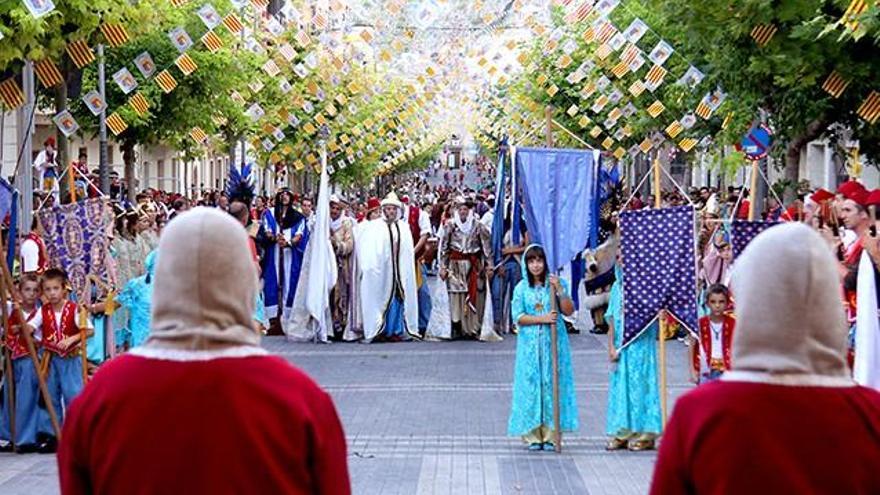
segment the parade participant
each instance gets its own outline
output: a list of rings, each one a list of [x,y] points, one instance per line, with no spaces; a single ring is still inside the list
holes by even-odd
[[[274,332],[272,321],[278,317],[281,288],[279,282],[278,268],[280,263],[277,239],[280,229],[272,210],[268,207],[263,199],[258,197],[255,203],[255,219],[259,226],[255,239],[260,251],[260,271],[262,282],[262,289],[265,317],[270,321],[269,334],[281,334],[280,329],[276,328]]]
[[[790,223],[769,229],[757,236],[738,258],[731,282],[737,298],[737,330],[733,339],[732,370],[713,383],[701,386],[678,399],[665,433],[651,488],[653,494],[779,493],[880,493],[880,414],[880,393],[853,384],[846,365],[846,324],[840,309],[834,258],[819,234],[799,223]]]
[[[191,494],[235,492],[345,495],[350,493],[345,439],[332,399],[305,374],[261,348],[252,320],[258,277],[249,253],[247,233],[233,218],[214,209],[196,208],[170,223],[160,243],[156,271],[153,321],[149,341],[140,347],[106,364],[70,409],[58,458],[62,493],[117,493],[125,485],[147,493],[186,493]]]
[[[493,273],[492,260],[491,232],[475,218],[472,212],[473,204],[459,197],[453,221],[447,223],[439,246],[439,277],[446,283],[449,296],[450,316],[453,338],[462,337],[476,339],[480,336],[486,298],[487,279],[491,279]]]
[[[380,200],[374,197],[370,197],[367,202],[365,212],[365,220],[375,220],[381,217],[380,204]]]
[[[608,352],[612,367],[609,383],[606,422],[606,433],[610,438],[606,446],[607,450],[627,449],[634,451],[654,449],[655,440],[662,430],[660,399],[658,388],[656,342],[658,334],[658,325],[656,321],[625,347],[621,349],[624,330],[624,299],[622,261],[619,257],[615,270],[615,281],[612,288],[605,320],[609,326]]]
[[[706,302],[709,309],[709,314],[699,319],[699,334],[697,343],[688,344],[692,366],[692,382],[697,383],[715,380],[731,368],[730,356],[732,339],[735,326],[735,319],[727,312],[730,301],[730,294],[727,286],[716,284],[709,287],[706,293]],[[704,360],[708,371],[701,374],[701,355]]]
[[[9,351],[12,362],[11,368],[14,386],[14,413],[10,413],[5,389],[2,399],[2,424],[0,424],[0,440],[7,443],[0,446],[0,452],[10,452],[13,445],[18,453],[30,453],[38,451],[37,436],[39,420],[38,400],[39,394],[38,379],[22,332],[30,332],[34,328],[21,325],[16,311],[9,316],[8,332],[5,339],[5,344]],[[31,273],[23,275],[19,284],[19,293],[21,297],[21,312],[27,325],[33,325],[33,321],[40,309],[38,305],[39,287],[40,283],[37,275]],[[15,439],[13,443],[11,436],[11,418],[14,414]]]
[[[144,344],[149,336],[151,317],[151,304],[153,292],[153,281],[155,274],[155,268],[157,252],[153,250],[145,259],[145,273],[128,281],[115,299],[126,311],[128,318],[125,327],[128,333],[128,343],[130,348],[134,348]]]
[[[353,223],[350,217],[342,213],[345,205],[336,194],[332,194],[329,199],[330,227],[331,244],[336,258],[337,270],[337,277],[336,284],[331,293],[331,308],[333,323],[333,330],[330,340],[341,340],[344,332],[348,325],[352,279],[353,275],[352,266],[352,261],[354,249],[354,242]]]
[[[310,200],[303,199],[303,213],[297,213],[296,222],[289,228],[282,228],[282,234],[279,239],[279,244],[284,254],[284,274],[285,286],[283,302],[284,306],[282,319],[287,320],[292,316],[292,310],[299,280],[302,271],[305,253],[309,241],[311,216]]]
[[[424,257],[427,251],[429,238],[431,233],[431,227],[429,214],[415,204],[411,204],[406,196],[404,199],[404,218],[408,224],[415,244],[414,248],[416,281],[418,289],[418,296],[419,318],[418,324],[420,336],[425,337],[432,309],[430,290],[427,283],[427,272],[424,261]]]
[[[92,328],[80,329],[78,322],[79,317],[77,304],[68,299],[68,275],[62,270],[53,268],[46,271],[42,278],[41,289],[46,302],[30,322],[34,329],[39,328],[43,348],[49,353],[49,362],[47,386],[54,408],[59,416],[59,421],[63,423],[64,411],[69,409],[71,402],[83,389],[83,362],[80,354],[81,340],[84,332],[87,338],[93,334]],[[41,452],[50,453],[56,450],[56,439],[52,436],[40,448]],[[54,435],[48,421],[43,420],[40,426],[41,434]]]
[[[856,275],[856,313],[853,335],[854,352],[853,363],[853,378],[858,384],[880,390],[880,237],[878,237],[878,223],[876,217],[876,208],[880,207],[880,189],[869,192],[864,203],[868,208],[872,209],[868,227],[860,239],[863,251],[858,264]]]
[[[31,230],[21,242],[20,251],[20,270],[22,274],[28,274],[30,273],[39,275],[45,272],[49,263],[45,245],[41,235],[42,229],[40,223],[35,215],[31,223]]]
[[[403,207],[396,194],[392,191],[381,203],[383,218],[366,222],[359,229],[356,239],[355,247],[358,265],[361,271],[359,289],[364,340],[369,341],[398,341],[418,337],[418,312],[413,243],[408,224],[401,218]]]
[[[573,314],[574,308],[566,282],[549,273],[543,248],[534,244],[526,248],[521,266],[522,279],[514,289],[511,313],[518,328],[511,413],[508,424],[508,436],[521,436],[528,445],[529,450],[554,450],[553,374],[551,352],[551,324],[556,324],[559,380],[560,431],[569,432],[578,430],[578,412],[574,384],[570,347],[562,316]],[[551,286],[556,292],[560,311],[554,311],[551,299]]]
[[[303,217],[293,206],[293,195],[289,190],[285,189],[278,192],[275,197],[274,216],[278,226],[278,232],[276,236],[276,241],[278,245],[279,260],[277,264],[279,285],[279,292],[278,317],[287,307],[286,302],[288,293],[296,288],[296,281],[291,282],[291,267],[293,256],[293,250],[289,248],[289,241],[292,236],[292,230],[299,224]]]
[[[506,334],[514,331],[515,325],[511,311],[511,303],[514,289],[521,280],[521,256],[528,244],[528,235],[525,222],[521,219],[518,220],[521,234],[521,241],[517,245],[513,241],[512,203],[508,203],[502,225],[503,232],[501,256],[501,260],[493,277],[491,289],[493,309],[494,327],[495,332],[499,334]],[[491,209],[486,215],[492,215]],[[491,229],[491,224],[486,227]]]
[[[33,163],[39,186],[37,190],[45,192],[52,195],[58,201],[58,188],[57,177],[58,179],[56,142],[54,137],[50,136],[44,142],[44,149],[39,152]]]

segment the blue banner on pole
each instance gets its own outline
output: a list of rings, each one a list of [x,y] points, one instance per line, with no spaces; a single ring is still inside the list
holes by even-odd
[[[516,178],[522,191],[526,225],[532,242],[543,246],[550,269],[556,271],[569,262],[586,247],[597,221],[594,216],[596,195],[598,160],[592,151],[582,150],[531,148],[518,148],[516,154]]]

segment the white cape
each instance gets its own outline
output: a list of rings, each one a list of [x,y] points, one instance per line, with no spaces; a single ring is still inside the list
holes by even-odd
[[[376,337],[383,326],[385,314],[392,296],[393,280],[391,242],[387,223],[382,218],[370,221],[365,221],[356,240],[355,251],[361,274],[359,290],[364,339],[370,341]],[[400,233],[398,269],[404,293],[404,321],[407,333],[414,337],[418,335],[418,312],[417,293],[412,235],[407,223],[401,220],[396,222]]]
[[[855,356],[853,374],[854,380],[860,385],[880,390],[880,320],[878,320],[878,306],[875,275],[873,264],[868,253],[863,251],[860,261],[857,277],[857,311],[855,341]]]

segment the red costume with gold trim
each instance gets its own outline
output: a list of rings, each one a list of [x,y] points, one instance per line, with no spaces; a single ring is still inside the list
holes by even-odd
[[[712,359],[712,336],[709,316],[701,317],[699,321],[699,339],[701,352],[693,354],[693,360],[692,365],[695,371],[699,373],[700,369],[700,355],[704,356],[708,370],[727,371],[731,369],[731,359],[732,339],[736,322],[734,317],[726,314],[723,319],[721,335],[722,353],[722,357],[721,362]]]
[[[77,310],[77,306],[74,302],[66,301],[61,312],[61,324],[59,329],[55,317],[54,310],[51,304],[44,305],[41,309],[42,323],[43,347],[52,352],[62,357],[66,357],[75,354],[79,351],[79,345],[68,349],[65,351],[60,350],[57,345],[60,341],[67,337],[78,335],[80,331],[79,327],[76,322]]]
[[[11,352],[12,359],[16,359],[28,355],[28,350],[26,341],[21,333],[16,336],[12,335],[12,332],[7,332],[5,345]],[[9,317],[8,321],[9,323],[8,328],[15,326],[20,324],[18,312],[13,312]],[[26,321],[31,321],[40,309],[36,308],[26,316]]]

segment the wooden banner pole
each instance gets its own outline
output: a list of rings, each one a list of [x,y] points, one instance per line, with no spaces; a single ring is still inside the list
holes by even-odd
[[[556,322],[550,324],[551,347],[552,375],[553,424],[554,444],[556,453],[561,453],[562,449],[562,436],[560,428],[559,378],[558,339],[558,328]],[[553,123],[553,107],[548,105],[545,109],[545,138],[547,147],[552,148],[554,144],[553,133],[552,129]],[[557,295],[555,288],[551,287],[551,311],[554,312],[559,310],[556,303]]]
[[[667,369],[666,364],[666,314],[664,310],[661,310],[658,317],[658,348],[659,358],[658,362],[659,372],[659,380],[661,411],[661,424],[665,426],[667,415],[667,378],[666,373]],[[662,205],[661,190],[661,165],[659,157],[655,157],[653,165],[655,208],[659,209]]]

